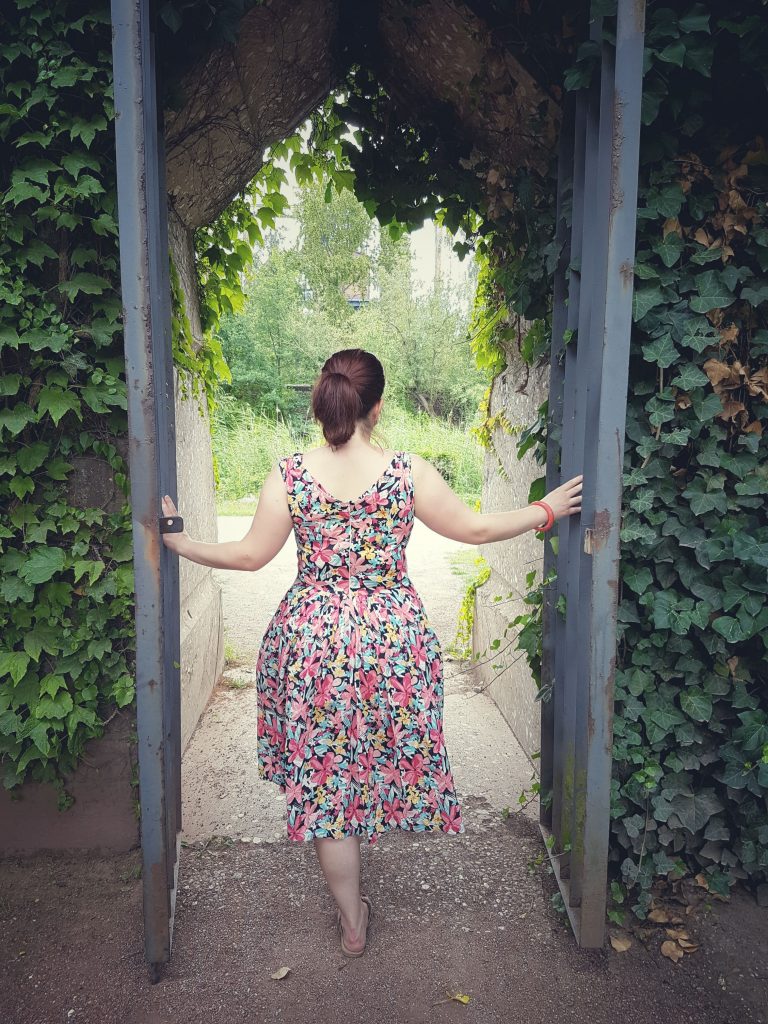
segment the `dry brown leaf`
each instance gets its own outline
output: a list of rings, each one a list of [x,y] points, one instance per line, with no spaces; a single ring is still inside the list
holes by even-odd
[[[684,938],[679,938],[678,941],[679,945],[687,952],[685,953],[691,953],[697,951],[699,948],[699,944],[690,941]]]
[[[750,394],[754,396],[759,395],[768,401],[768,367],[764,367],[749,376],[747,383],[747,388]]]
[[[627,951],[632,945],[632,940],[630,937],[616,934],[610,934],[610,944],[615,951],[621,953]]]
[[[745,433],[754,433],[758,435],[758,436],[762,436],[763,431],[763,427],[761,423],[757,420],[750,423],[745,427],[743,429]]]
[[[679,393],[676,397],[675,404],[675,408],[683,410],[691,407],[692,403],[690,397],[687,393]]]
[[[270,975],[271,979],[276,980],[281,980],[287,976],[290,973],[291,969],[290,967],[281,967]]]
[[[661,951],[662,955],[676,963],[684,956],[684,953],[680,946],[675,941],[667,940],[661,944]]]
[[[658,924],[665,924],[669,922],[669,915],[667,911],[662,908],[653,908],[648,914],[648,920]]]
[[[699,228],[694,235],[694,240],[700,244],[708,247],[711,243],[710,237],[707,233],[703,228]]]
[[[718,417],[726,421],[729,420],[734,421],[741,412],[746,412],[746,408],[743,403],[731,400],[727,400],[723,402],[723,410]]]
[[[680,238],[684,234],[678,218],[676,217],[671,217],[666,220],[662,228],[662,238],[666,237],[669,234],[677,234]]]
[[[667,936],[672,939],[679,940],[688,940],[689,936],[686,930],[674,928],[667,928],[665,931]]]
[[[739,332],[739,328],[737,325],[732,323],[728,327],[720,329],[720,345],[728,345],[738,340]]]
[[[700,873],[695,876],[694,881],[698,886],[708,891],[709,889],[709,885],[705,875],[702,873]]]
[[[704,371],[715,389],[722,381],[730,379],[731,374],[731,367],[727,364],[714,359],[709,359],[703,365]]]

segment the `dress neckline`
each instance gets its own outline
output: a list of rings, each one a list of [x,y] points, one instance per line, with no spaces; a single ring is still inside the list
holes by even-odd
[[[401,453],[395,452],[388,464],[374,481],[363,492],[353,499],[341,499],[332,494],[310,471],[305,465],[303,453],[296,453],[294,458],[298,458],[302,471],[318,489],[322,491],[331,502],[344,505],[353,505],[358,503],[362,500],[381,483],[381,482],[390,472]]]

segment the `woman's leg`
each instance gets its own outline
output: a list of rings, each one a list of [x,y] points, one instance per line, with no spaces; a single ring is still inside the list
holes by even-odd
[[[347,837],[343,839],[324,838],[314,839],[314,845],[323,874],[340,910],[346,945],[353,950],[359,950],[364,944],[368,915],[368,908],[360,899],[360,865],[361,861],[360,848],[361,839],[357,837]]]

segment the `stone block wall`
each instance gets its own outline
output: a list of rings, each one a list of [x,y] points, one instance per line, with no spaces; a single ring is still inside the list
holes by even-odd
[[[489,581],[476,592],[473,639],[474,653],[480,655],[479,680],[499,708],[521,746],[529,757],[538,749],[540,737],[539,704],[535,701],[536,689],[524,655],[510,643],[515,631],[510,631],[496,653],[488,649],[495,638],[503,637],[507,624],[526,607],[521,600],[526,593],[525,576],[534,568],[541,575],[543,544],[532,531],[512,540],[482,546],[481,552],[491,569]],[[530,483],[544,472],[529,454],[520,462],[516,454],[517,433],[536,419],[537,409],[547,396],[548,370],[530,371],[512,354],[507,368],[493,383],[490,410],[492,415],[503,410],[513,429],[512,434],[499,429],[493,433],[497,456],[488,452],[485,457],[482,505],[483,512],[505,511],[526,505]]]

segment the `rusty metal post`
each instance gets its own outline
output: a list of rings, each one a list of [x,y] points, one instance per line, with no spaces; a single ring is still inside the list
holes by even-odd
[[[579,943],[585,947],[601,946],[604,939],[612,766],[612,732],[616,646],[622,482],[633,291],[642,92],[645,5],[643,0],[619,0],[611,114],[611,155],[609,193],[605,198],[609,203],[605,305],[602,318],[600,397],[596,433],[598,438],[593,483],[594,516],[586,553],[592,560],[589,601],[588,697],[587,726],[589,739],[586,764],[586,806],[583,829],[583,875]],[[606,56],[609,61],[614,57],[611,47]]]
[[[173,395],[168,295],[168,245],[163,213],[161,150],[159,146],[156,89],[148,0],[112,0],[113,54],[118,205],[127,389],[135,588],[137,723],[143,868],[145,956],[157,981],[160,965],[170,959],[177,855],[178,794],[171,791],[177,777],[173,741],[177,725],[171,720],[179,702],[169,698],[168,688],[178,684],[178,624],[165,627],[178,616],[178,577],[173,573],[177,562],[163,546],[157,525],[162,490],[176,494],[175,465],[173,458]]]

